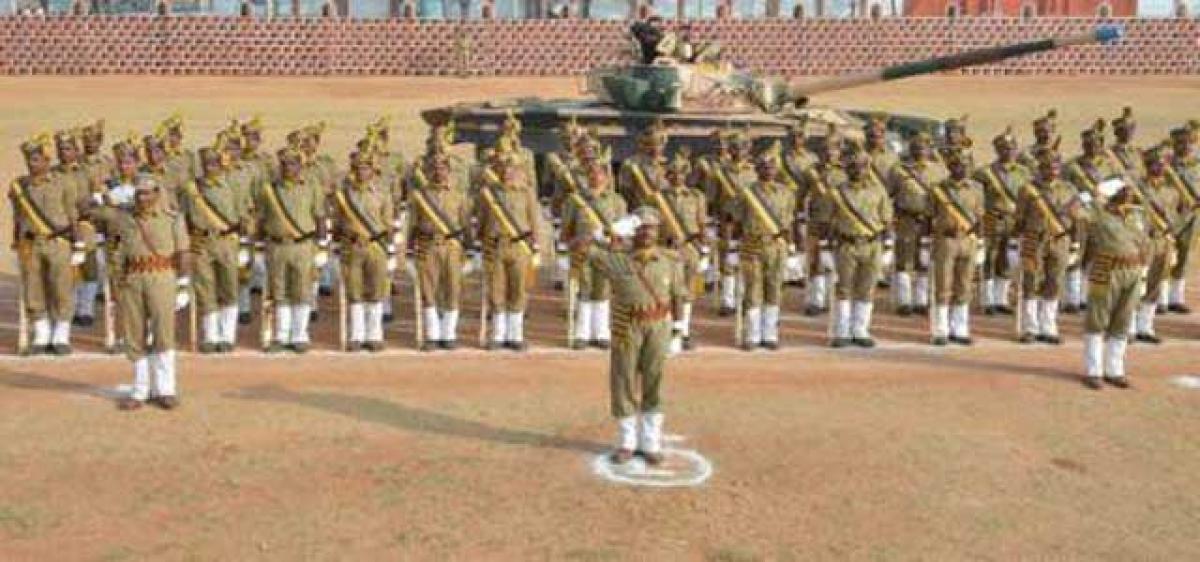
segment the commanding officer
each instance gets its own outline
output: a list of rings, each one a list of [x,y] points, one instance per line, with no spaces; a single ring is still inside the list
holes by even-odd
[[[934,238],[932,260],[936,285],[936,305],[931,337],[933,345],[946,345],[947,341],[971,346],[969,318],[973,272],[977,263],[982,263],[982,248],[978,239],[978,232],[984,212],[984,196],[982,184],[967,177],[971,156],[963,149],[942,152],[950,176],[930,189],[931,228]]]
[[[1081,132],[1082,154],[1072,160],[1065,168],[1064,178],[1079,191],[1088,191],[1093,198],[1097,195],[1096,190],[1100,182],[1120,176],[1124,171],[1118,162],[1111,158],[1104,145],[1106,124],[1102,119],[1089,128]],[[1084,286],[1082,258],[1068,265],[1065,299],[1063,311],[1067,313],[1076,313],[1086,304],[1084,298],[1086,291]],[[1089,255],[1086,245],[1086,225],[1080,223],[1077,232],[1073,233],[1072,252],[1080,256]]]
[[[1122,188],[1116,183],[1106,182],[1100,186],[1099,198],[1090,209],[1075,205],[1074,214],[1083,214],[1089,229],[1088,240],[1092,244],[1093,258],[1089,264],[1089,305],[1084,324],[1084,385],[1095,390],[1101,389],[1103,380],[1118,388],[1129,388],[1124,361],[1129,328],[1135,305],[1142,287],[1145,258],[1143,252],[1149,242],[1146,235],[1146,220],[1141,208],[1134,203],[1136,187],[1130,184]]]
[[[760,153],[756,163],[758,180],[739,188],[738,198],[731,202],[727,213],[731,220],[731,240],[739,241],[739,259],[744,290],[743,299],[745,328],[742,337],[742,349],[749,351],[761,346],[770,350],[779,349],[779,314],[782,301],[783,274],[786,258],[795,250],[792,242],[795,194],[777,180],[780,147],[776,144]]]
[[[76,238],[78,217],[73,182],[67,175],[51,173],[50,137],[43,137],[24,142],[21,147],[29,173],[13,181],[9,193],[13,218],[13,249],[17,254],[24,297],[21,303],[33,325],[32,353],[51,353],[65,355],[71,353],[70,340],[71,317],[74,310],[73,296],[73,242]]]
[[[808,170],[805,176],[804,187],[798,195],[800,201],[808,200],[808,216],[812,219],[807,228],[807,234],[810,245],[806,252],[808,272],[807,301],[805,312],[806,316],[815,316],[827,312],[828,288],[828,277],[832,272],[833,263],[824,263],[821,258],[830,256],[827,231],[830,225],[817,218],[828,219],[829,215],[818,217],[815,208],[823,198],[828,197],[831,186],[844,184],[847,179],[846,173],[842,168],[842,146],[844,139],[833,126],[830,126],[818,149],[818,162]]]
[[[133,213],[121,211],[116,216],[118,243],[111,266],[127,353],[134,366],[134,384],[130,394],[117,403],[122,410],[137,410],[149,399],[165,410],[178,407],[175,356],[175,312],[188,304],[189,267],[187,257],[189,242],[182,218],[159,202],[160,190],[153,178],[143,174],[135,179],[135,207]]]
[[[1016,161],[1019,149],[1016,138],[1010,127],[992,140],[997,157],[993,162],[976,170],[972,177],[984,187],[985,214],[983,218],[983,241],[985,248],[983,307],[985,315],[1013,313],[1009,297],[1010,285],[1013,273],[1019,265],[1018,249],[1019,241],[1014,232],[1015,223],[1016,202],[1023,187],[1032,181],[1032,172]]]
[[[608,165],[594,161],[586,171],[588,190],[576,188],[564,201],[562,238],[568,243],[581,235],[600,229],[608,231],[614,221],[626,214],[626,202],[612,189],[612,177]],[[571,256],[570,275],[575,278],[578,289],[578,304],[575,313],[574,339],[571,343],[572,349],[582,349],[588,345],[604,349],[608,348],[611,340],[610,319],[610,298],[611,292],[609,279],[596,271],[584,252],[573,252]]]
[[[478,189],[477,207],[479,235],[483,250],[488,299],[493,321],[491,348],[505,347],[517,351],[523,351],[526,346],[524,338],[524,317],[528,299],[528,284],[532,271],[538,264],[538,220],[540,212],[534,179],[528,176],[524,158],[515,152],[500,154],[496,160],[495,173],[486,170]]]
[[[1018,199],[1015,229],[1021,241],[1020,250],[1022,273],[1023,310],[1020,343],[1041,342],[1055,344],[1061,344],[1057,323],[1059,301],[1066,269],[1070,259],[1070,236],[1074,228],[1074,222],[1067,212],[1078,192],[1061,179],[1061,159],[1054,147],[1045,147],[1038,155],[1039,161],[1038,172],[1033,182],[1023,188]]]
[[[613,287],[613,344],[610,355],[610,378],[611,412],[618,424],[617,448],[612,457],[614,464],[628,463],[639,451],[650,466],[663,462],[662,441],[664,415],[661,409],[661,392],[665,362],[673,337],[671,318],[681,318],[683,302],[686,298],[682,270],[672,252],[656,247],[661,219],[652,207],[641,207],[636,212],[637,221],[623,220],[629,224],[637,224],[631,250],[626,250],[615,243],[613,248],[595,244],[587,250],[589,260],[600,274],[609,279]],[[590,238],[582,237],[573,242],[576,248],[587,247]],[[605,239],[604,233],[599,228],[592,234],[598,239]],[[618,235],[625,229],[613,227]]]
[[[1057,148],[1060,138],[1057,134],[1057,109],[1051,109],[1043,116],[1039,117],[1032,122],[1032,128],[1035,141],[1020,155],[1019,162],[1031,170],[1037,170],[1040,164],[1037,157],[1043,150],[1052,147]]]
[[[288,349],[302,354],[310,348],[308,326],[314,296],[312,290],[314,267],[323,267],[328,259],[325,196],[321,186],[304,175],[301,153],[286,147],[278,152],[280,178],[274,182],[260,186],[256,191],[252,205],[256,210],[256,235],[265,242],[268,274],[268,294],[275,307],[275,340],[268,350],[276,352]]]
[[[1142,255],[1148,268],[1143,297],[1136,313],[1135,328],[1136,341],[1157,344],[1163,340],[1155,333],[1154,320],[1160,297],[1167,289],[1167,281],[1175,249],[1175,233],[1180,230],[1180,212],[1187,209],[1182,203],[1179,192],[1171,186],[1166,177],[1167,161],[1169,149],[1164,146],[1147,150],[1144,155],[1145,176],[1132,186],[1136,196],[1130,203],[1141,204],[1147,226],[1148,236],[1143,243]]]
[[[920,132],[910,137],[908,155],[890,171],[888,183],[896,209],[896,255],[894,287],[898,315],[907,316],[914,312],[926,314],[929,301],[928,286],[928,262],[931,240],[929,236],[929,190],[947,177],[948,173],[945,167],[933,158],[932,137],[926,132]]]
[[[1145,168],[1142,156],[1142,149],[1134,144],[1134,138],[1136,130],[1136,122],[1134,118],[1132,108],[1127,106],[1123,110],[1122,115],[1111,122],[1116,141],[1112,146],[1109,152],[1112,157],[1131,179],[1139,179],[1145,175]]]
[[[408,226],[409,232],[407,238],[414,254],[414,263],[423,302],[417,304],[422,307],[424,331],[421,347],[424,351],[455,348],[463,272],[464,248],[471,244],[468,235],[472,211],[471,202],[461,181],[462,176],[452,173],[451,162],[444,151],[431,151],[412,167],[412,185],[408,191],[409,207],[414,214]]]
[[[842,166],[847,175],[845,182],[830,186],[816,206],[815,222],[828,225],[827,234],[832,241],[837,271],[836,306],[832,320],[831,346],[837,348],[852,344],[864,347],[874,347],[875,343],[869,332],[873,309],[873,297],[881,263],[884,236],[893,216],[892,203],[883,185],[870,179],[871,156],[863,150],[856,148],[845,153]]]
[[[239,263],[240,239],[248,235],[254,221],[248,192],[236,188],[230,183],[221,163],[222,155],[209,146],[199,150],[202,175],[186,184],[180,194],[179,208],[190,236],[196,305],[202,317],[203,341],[199,348],[202,353],[229,352],[235,347],[238,312]]]
[[[383,324],[383,302],[390,294],[390,273],[395,268],[396,249],[392,243],[394,208],[391,191],[378,176],[379,171],[371,152],[356,152],[350,155],[350,173],[330,197],[335,239],[340,243],[341,269],[346,297],[349,304],[349,351],[363,349],[374,352],[384,349]]]
[[[691,174],[691,165],[685,151],[679,151],[666,167],[666,186],[661,191],[661,198],[656,197],[653,206],[658,210],[666,229],[663,235],[665,247],[676,250],[683,269],[683,278],[687,285],[686,296],[681,308],[681,315],[675,319],[675,329],[680,333],[682,349],[694,350],[690,327],[694,300],[703,294],[704,273],[709,267],[710,243],[705,231],[707,220],[706,202],[702,193],[686,184]]]
[[[1188,314],[1192,310],[1186,305],[1185,284],[1191,261],[1192,246],[1200,232],[1200,150],[1197,150],[1196,136],[1200,134],[1200,127],[1193,130],[1181,127],[1171,130],[1172,145],[1174,156],[1167,171],[1168,177],[1178,190],[1185,209],[1180,219],[1181,227],[1176,239],[1174,266],[1170,273],[1169,302],[1168,310],[1175,313]]]

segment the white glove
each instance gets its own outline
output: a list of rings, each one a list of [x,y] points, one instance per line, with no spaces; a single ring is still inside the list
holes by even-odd
[[[541,253],[535,245],[534,247],[534,253],[531,257],[531,262],[532,266],[536,269],[541,267],[542,261]]]
[[[1090,206],[1093,201],[1093,198],[1090,192],[1085,191],[1081,191],[1077,196],[1080,202],[1085,206]]]
[[[131,205],[133,202],[135,191],[133,186],[127,184],[123,184],[113,188],[108,191],[108,198],[112,205],[119,206]]]
[[[479,256],[479,252],[475,251],[470,251],[464,260],[461,268],[463,275],[467,275],[477,270]]]
[[[414,260],[410,259],[406,261],[406,270],[411,279],[415,282],[418,281],[418,275],[416,267]]]
[[[252,260],[252,254],[249,247],[245,245],[241,245],[238,250],[237,259],[239,267],[245,267],[249,265]]]
[[[725,257],[725,263],[731,267],[738,267],[740,260],[740,256],[738,252],[734,251],[735,252],[728,252]]]
[[[683,346],[682,342],[682,338],[680,335],[676,335],[671,338],[668,349],[667,353],[668,357],[672,357],[677,355],[682,352]]]
[[[986,253],[984,248],[978,248],[975,253],[975,266],[982,266],[985,262]]]
[[[265,269],[266,265],[266,253],[262,247],[261,249],[257,243],[255,246],[256,251],[252,255],[256,267],[263,268]]]
[[[102,193],[97,192],[92,194],[92,200],[94,204],[99,205],[104,205],[105,201],[104,197]]]
[[[634,234],[636,230],[641,224],[640,218],[635,215],[628,215],[617,220],[613,223],[612,228],[614,235],[624,238],[631,238]]]
[[[324,268],[328,264],[329,258],[329,252],[325,249],[319,249],[316,253],[314,257],[314,264],[316,268]]]
[[[564,243],[558,240],[555,244],[555,253],[559,255],[564,254],[568,254],[569,250],[568,246]]]
[[[883,268],[888,268],[893,266],[895,259],[895,254],[893,248],[885,248],[881,255],[880,261]]]
[[[1077,242],[1072,242],[1070,245],[1068,259],[1068,267],[1073,267],[1079,263],[1080,255],[1080,244]]]
[[[190,284],[190,277],[180,277],[177,281],[177,292],[175,300],[175,310],[178,311],[187,307],[190,302],[190,293],[188,289]]]
[[[602,228],[597,228],[592,232],[592,236],[594,240],[598,242],[603,243],[607,241],[607,237],[606,237]]]
[[[926,268],[929,266],[931,259],[931,239],[928,237],[922,237],[919,242],[919,263],[922,268]]]
[[[1020,242],[1015,240],[1009,240],[1006,250],[1007,254],[1006,256],[1010,267],[1015,267],[1019,263],[1020,255]]]
[[[799,272],[802,267],[802,260],[800,255],[795,253],[791,253],[786,259],[786,264],[785,266],[787,270],[795,272]]]
[[[711,265],[710,258],[706,256],[699,258],[697,267],[698,271],[696,272],[701,274],[705,273],[710,269]]]
[[[387,272],[390,274],[394,273],[398,266],[398,262],[397,258],[394,254],[388,256],[386,264]]]
[[[1125,182],[1119,177],[1113,177],[1100,182],[1097,186],[1097,192],[1102,196],[1106,198],[1110,198],[1118,192],[1125,186]],[[1085,192],[1080,194],[1081,201]],[[1087,193],[1089,200],[1091,199],[1091,194]]]
[[[819,262],[822,269],[826,271],[832,271],[835,267],[835,260],[832,251],[828,249],[821,249],[819,255]]]
[[[70,258],[70,262],[72,266],[78,266],[83,264],[86,256],[85,251],[85,245],[81,242],[74,242],[72,245],[72,250]]]

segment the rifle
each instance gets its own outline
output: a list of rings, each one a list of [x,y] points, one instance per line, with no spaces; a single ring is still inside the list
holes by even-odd
[[[110,267],[106,267],[103,276],[103,295],[105,342],[105,351],[111,354],[117,353],[116,318],[115,303],[113,297],[113,285],[111,281],[111,263],[109,259],[105,261]],[[108,252],[105,248],[101,248],[96,251]]]
[[[189,318],[190,351],[195,354],[198,350],[200,336],[198,324],[198,309],[194,284],[189,284],[188,288],[189,298],[188,312]]]
[[[418,275],[415,275],[413,281],[414,304],[415,326],[415,347],[419,350],[423,347],[424,341],[423,318],[423,309],[421,283]]]
[[[484,260],[483,270],[480,275],[481,303],[479,334],[479,348],[486,349],[488,334],[488,325],[490,309],[489,296],[488,292],[490,275],[488,273],[489,265],[492,260]]]
[[[24,356],[30,354],[29,333],[29,328],[26,291],[23,279],[18,279],[18,338],[17,349],[18,355]]]
[[[263,351],[268,351],[272,343],[274,328],[274,302],[270,292],[270,282],[264,282],[261,296],[260,305],[261,324],[260,329],[260,343]]]
[[[337,291],[339,320],[338,322],[339,338],[339,349],[344,352],[347,351],[347,338],[348,306],[346,290],[344,279],[344,268],[340,267],[337,270],[337,283],[338,287]]]

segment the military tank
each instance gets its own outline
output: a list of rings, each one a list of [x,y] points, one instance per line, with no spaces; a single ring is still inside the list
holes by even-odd
[[[546,99],[532,97],[459,104],[425,110],[421,116],[431,126],[454,121],[457,143],[490,144],[497,138],[506,119],[520,119],[522,144],[539,156],[560,149],[558,130],[569,121],[596,131],[611,148],[615,163],[633,153],[635,133],[655,121],[662,121],[671,139],[668,151],[684,145],[695,151],[709,150],[714,128],[739,127],[757,138],[783,138],[791,125],[806,119],[817,135],[834,125],[850,137],[861,136],[861,126],[871,110],[847,110],[809,105],[809,100],[819,94],[871,84],[984,64],[1075,45],[1113,42],[1124,34],[1119,26],[1099,26],[1090,32],[980,49],[810,82],[794,81],[778,77],[762,77],[720,61],[712,45],[703,46],[697,54],[681,47],[673,36],[640,21],[631,28],[636,52],[628,64],[591,69],[586,78],[591,97],[576,99]],[[938,127],[941,122],[927,117],[891,114],[888,133],[895,144],[908,132]]]

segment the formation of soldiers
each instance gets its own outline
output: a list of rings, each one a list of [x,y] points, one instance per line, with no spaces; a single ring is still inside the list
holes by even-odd
[[[228,353],[253,315],[251,293],[260,291],[261,346],[268,351],[305,353],[311,346],[309,323],[319,317],[318,296],[337,291],[342,349],[383,350],[399,270],[412,275],[418,345],[425,350],[457,348],[464,275],[478,269],[482,276],[481,347],[525,350],[524,327],[529,294],[545,245],[568,301],[567,337],[571,348],[610,348],[632,321],[620,301],[632,298],[578,239],[616,236],[615,225],[636,210],[652,210],[660,228],[659,242],[682,281],[670,345],[693,350],[692,315],[696,301],[711,293],[721,315],[735,317],[735,343],[745,349],[778,349],[786,283],[805,285],[805,315],[829,315],[829,345],[874,347],[871,329],[877,287],[890,287],[892,311],[901,316],[927,315],[932,345],[971,344],[971,305],[988,315],[1014,315],[1015,336],[1020,342],[1059,344],[1058,314],[1088,313],[1087,349],[1105,346],[1110,356],[1122,356],[1126,332],[1139,342],[1158,343],[1157,314],[1189,312],[1184,296],[1200,192],[1200,123],[1173,128],[1168,139],[1145,148],[1135,143],[1136,119],[1129,107],[1110,123],[1101,120],[1080,133],[1080,155],[1064,160],[1055,111],[1033,121],[1034,144],[1022,148],[1011,128],[992,139],[994,160],[975,163],[966,118],[948,120],[939,131],[917,131],[896,152],[885,115],[868,119],[859,137],[831,127],[810,139],[812,124],[797,121],[784,142],[754,138],[740,129],[714,130],[710,154],[668,153],[669,134],[658,122],[637,133],[637,153],[616,166],[598,133],[570,123],[561,130],[561,150],[547,155],[539,172],[532,151],[521,145],[521,122],[511,115],[493,146],[480,147],[474,162],[454,154],[454,124],[432,127],[420,157],[410,160],[390,149],[388,120],[370,122],[343,169],[320,146],[325,124],[312,124],[288,133],[286,146],[272,154],[262,149],[263,125],[259,119],[235,121],[196,153],[184,148],[183,119],[173,115],[146,137],[121,139],[106,152],[104,122],[39,137],[21,145],[29,171],[11,184],[15,245],[21,266],[23,352],[65,354],[71,352],[71,326],[92,326],[102,296],[106,344],[154,364],[173,364],[174,309],[188,308],[194,346],[203,353]],[[1130,233],[1107,230],[1094,211],[1116,195],[1142,225],[1136,253],[1124,252]],[[1113,280],[1126,269],[1139,272],[1137,299],[1116,298]],[[174,290],[141,282],[139,276],[173,277]],[[1123,365],[1111,363],[1102,375],[1123,380]],[[543,221],[552,221],[555,240],[543,240]],[[154,293],[139,301],[126,291]]]

